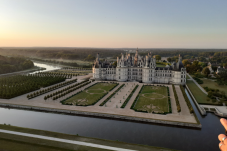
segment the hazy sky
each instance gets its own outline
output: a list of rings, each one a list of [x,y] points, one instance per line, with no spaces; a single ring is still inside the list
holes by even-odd
[[[0,46],[29,46],[80,47],[119,47],[160,48],[227,48],[227,0],[137,0],[0,0]]]

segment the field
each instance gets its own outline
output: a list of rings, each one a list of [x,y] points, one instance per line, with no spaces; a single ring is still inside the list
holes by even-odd
[[[64,101],[64,104],[80,105],[84,106],[83,105],[87,106],[88,105],[94,105],[94,103],[95,103],[105,95],[114,87],[118,84],[115,83],[98,83],[93,86],[87,89],[86,89],[80,93],[72,97],[67,100]]]
[[[169,108],[168,99],[167,89],[166,87],[156,86],[144,86],[142,89],[141,94],[140,92],[139,97],[133,109],[139,111],[145,111],[149,113],[153,112],[158,113],[160,113],[169,112]]]
[[[227,86],[225,85],[218,85],[216,82],[209,79],[203,79],[205,78],[202,79],[204,83],[203,84],[199,84],[203,87],[207,87],[215,89],[219,89],[220,91],[224,91],[226,95],[227,93]]]
[[[195,98],[199,104],[205,104],[216,105],[220,103],[217,102],[207,101],[207,97],[208,98],[206,94],[202,92],[198,86],[191,80],[187,80],[187,85]]]

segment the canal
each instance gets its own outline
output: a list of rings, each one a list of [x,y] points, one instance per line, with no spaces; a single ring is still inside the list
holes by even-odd
[[[219,142],[217,137],[220,133],[224,133],[224,129],[219,120],[220,118],[209,112],[205,117],[201,116],[186,90],[185,90],[192,104],[196,114],[202,125],[202,130],[162,125],[139,123],[134,122],[113,120],[107,119],[78,116],[57,114],[13,109],[0,108],[0,124],[9,124],[15,126],[51,131],[69,134],[78,134],[82,136],[105,139],[112,140],[116,140],[124,142],[154,146],[189,151],[210,151],[219,150],[218,145]]]

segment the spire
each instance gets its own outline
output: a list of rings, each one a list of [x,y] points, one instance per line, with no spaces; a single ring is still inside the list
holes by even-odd
[[[97,56],[96,61],[99,61],[99,53],[97,53]]]
[[[179,53],[179,61],[183,60],[182,59],[182,58]]]

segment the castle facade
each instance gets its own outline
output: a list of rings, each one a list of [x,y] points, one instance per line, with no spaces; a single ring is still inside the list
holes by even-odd
[[[110,62],[105,61],[101,62],[99,59],[99,54],[97,54],[97,58],[94,62],[92,70],[93,70],[93,77],[94,79],[103,81],[104,80],[114,80],[122,82],[131,81],[136,81],[145,83],[172,84],[179,84],[184,85],[186,82],[186,67],[185,69],[182,63],[182,58],[180,55],[177,63],[173,63],[171,66],[167,65],[166,67],[157,67],[156,65],[156,61],[155,57],[152,57],[151,53],[148,53],[148,55],[144,57],[140,56],[138,53],[138,48],[134,56],[126,53],[126,55],[122,54],[121,58],[117,58],[117,66],[113,66]]]

